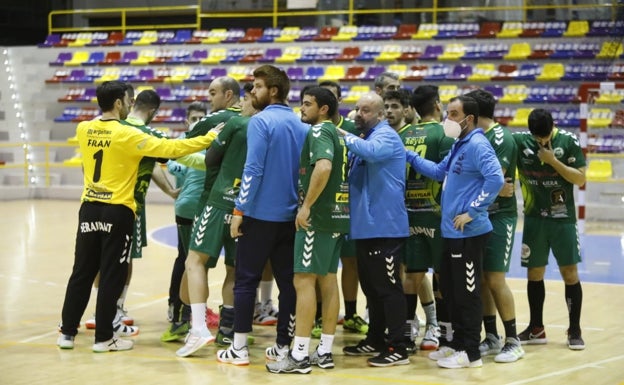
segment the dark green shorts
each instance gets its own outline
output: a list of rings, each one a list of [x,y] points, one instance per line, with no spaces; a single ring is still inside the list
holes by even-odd
[[[421,212],[423,213],[409,213],[410,236],[407,239],[404,245],[403,263],[405,264],[407,272],[413,272],[426,271],[433,266],[435,271],[439,271],[442,257],[443,243],[440,228],[440,216],[433,213]]]
[[[521,263],[523,267],[542,267],[548,264],[549,251],[551,250],[559,266],[565,266],[577,264],[581,261],[580,244],[577,227],[576,223],[568,223],[544,218],[524,217],[524,227],[522,240]]]
[[[487,242],[486,249],[483,261],[483,270],[487,272],[503,272],[507,273],[509,270],[515,235],[515,231],[517,222],[517,215],[501,214],[494,214],[489,218],[493,226],[493,230]]]
[[[231,213],[211,206],[206,206],[203,211],[200,217],[195,220],[190,240],[189,249],[195,251],[209,255],[206,267],[211,268],[215,267],[223,247],[225,253],[225,264],[229,266],[234,266],[236,254],[236,244],[234,239],[230,235],[230,229]]]
[[[339,233],[334,233],[314,231],[297,231],[295,235],[294,258],[294,273],[309,273],[324,276],[330,273],[336,273],[344,235]]]

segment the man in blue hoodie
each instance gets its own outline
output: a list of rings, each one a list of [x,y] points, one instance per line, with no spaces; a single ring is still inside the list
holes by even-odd
[[[369,366],[384,367],[409,363],[403,336],[403,327],[406,321],[406,304],[400,275],[401,257],[400,251],[409,233],[407,213],[404,201],[405,187],[405,151],[400,137],[384,118],[384,106],[382,97],[373,92],[361,97],[356,106],[355,124],[362,134],[357,136],[338,128],[339,133],[345,137],[345,144],[349,151],[348,168],[350,215],[350,236],[356,243],[356,253],[361,287],[367,298],[370,319],[367,337],[354,346],[347,346],[342,351],[347,355],[376,355],[368,359]],[[383,341],[386,328],[388,332],[387,342]]]
[[[443,126],[446,135],[457,139],[448,155],[439,163],[428,161],[412,151],[407,151],[407,160],[415,170],[433,179],[444,181],[441,202],[442,215],[441,230],[444,242],[443,258],[441,264],[440,279],[441,293],[448,301],[454,333],[451,346],[444,346],[429,355],[440,367],[449,368],[480,367],[482,363],[479,347],[482,306],[480,295],[483,257],[488,236],[493,229],[488,216],[487,208],[496,198],[504,182],[502,171],[494,150],[481,129],[477,127],[479,112],[477,103],[473,98],[461,96],[451,99],[447,109],[448,117]]]

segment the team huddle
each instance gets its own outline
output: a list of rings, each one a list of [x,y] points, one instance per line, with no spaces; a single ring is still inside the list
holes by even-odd
[[[368,366],[381,367],[409,364],[409,356],[417,350],[430,350],[428,357],[447,369],[481,367],[485,355],[493,355],[496,363],[512,363],[524,357],[523,344],[547,344],[543,318],[545,268],[552,250],[565,284],[565,299],[569,311],[568,348],[584,350],[580,324],[582,290],[576,265],[581,261],[573,188],[585,184],[585,157],[573,133],[557,128],[549,111],[535,108],[528,118],[528,132],[512,132],[494,121],[495,97],[480,88],[450,99],[445,111],[436,86],[421,85],[412,90],[401,89],[398,76],[387,72],[375,79],[375,91],[361,96],[349,119],[340,115],[341,85],[328,81],[301,90],[300,117],[287,104],[291,83],[284,71],[268,64],[255,68],[253,84],[243,86],[228,76],[215,79],[209,86],[211,112],[205,116],[205,106],[194,102],[187,111],[188,131],[183,139],[170,140],[147,129],[161,102],[156,92],[140,91],[130,113],[133,90],[123,82],[105,82],[96,89],[102,117],[78,125],[77,136],[83,156],[84,184],[73,271],[68,284],[57,345],[64,349],[73,349],[77,328],[88,303],[91,284],[100,274],[95,317],[95,353],[132,349],[133,340],[121,338],[139,334],[122,306],[131,276],[131,261],[145,245],[145,195],[151,178],[175,199],[178,248],[169,290],[170,326],[160,339],[169,343],[184,338],[184,344],[175,354],[186,358],[212,342],[223,348],[215,356],[222,364],[249,365],[252,325],[276,325],[275,343],[264,351],[270,373],[310,373],[313,367],[328,369],[335,367],[332,353],[337,323],[346,330],[366,335],[358,344],[341,349],[346,356],[367,356]],[[504,277],[509,270],[517,220],[515,178],[520,180],[524,204],[521,264],[527,268],[527,292],[531,317],[527,329],[517,333],[514,299]],[[216,266],[223,249],[226,272],[218,317],[207,308],[208,291],[207,270]],[[160,164],[168,161],[168,169],[180,179],[176,190],[156,177]],[[367,317],[356,314],[358,282],[365,296]],[[422,339],[416,309],[419,296],[426,318]],[[271,303],[272,278],[278,286],[279,312]],[[345,314],[340,318],[339,262]],[[497,311],[504,327],[504,338],[497,333]],[[311,339],[320,340],[311,352]],[[433,284],[426,275],[433,269]],[[107,146],[91,146],[95,140]]]

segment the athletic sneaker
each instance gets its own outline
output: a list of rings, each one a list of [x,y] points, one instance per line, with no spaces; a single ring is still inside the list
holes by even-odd
[[[234,333],[232,329],[231,333],[227,333],[229,334],[224,333],[220,328],[217,333],[215,344],[218,346],[222,347],[226,347],[232,344],[234,336]],[[250,345],[254,344],[255,340],[255,338],[251,335],[247,335],[247,344]]]
[[[64,349],[73,349],[74,347],[74,336],[66,335],[61,333],[58,338],[57,340],[57,344],[59,348]]]
[[[345,346],[343,349],[343,354],[351,356],[360,356],[371,355],[376,356],[382,352],[383,348],[379,346],[375,346],[369,343],[367,339],[362,339],[357,345],[351,346]]]
[[[495,355],[500,353],[503,347],[502,337],[495,335],[491,333],[486,333],[485,339],[480,343],[479,348],[481,356],[482,357],[489,355]]]
[[[207,330],[202,333],[195,330],[191,329],[187,335],[185,341],[185,345],[181,348],[176,351],[176,355],[179,357],[186,357],[194,353],[200,349],[204,346],[211,343],[215,341],[215,337]]]
[[[518,338],[506,338],[505,344],[502,349],[500,353],[495,356],[494,361],[500,363],[511,363],[516,361],[522,358],[525,354],[525,353]]]
[[[98,342],[94,343],[92,348],[93,352],[100,353],[114,351],[118,351],[129,350],[133,348],[133,340],[125,340],[114,337],[108,341]]]
[[[227,349],[223,350],[218,350],[216,355],[219,362],[231,364],[239,366],[249,365],[249,354],[248,349],[246,346],[240,349],[234,349],[231,344]]]
[[[378,355],[374,357],[369,358],[367,362],[369,366],[380,367],[385,367],[397,365],[405,365],[410,363],[407,353],[404,348],[388,347]]]
[[[482,367],[483,363],[481,358],[474,361],[470,361],[465,351],[458,351],[448,357],[437,360],[437,364],[439,367],[451,369],[468,368],[475,368]]]
[[[134,319],[130,316],[128,315],[128,311],[121,306],[117,306],[117,312],[115,317],[115,321],[120,319],[122,323],[129,326],[133,326],[134,324]]]
[[[421,350],[434,350],[438,349],[439,345],[439,341],[440,331],[439,327],[435,325],[429,324],[426,328],[425,334],[421,342],[420,347]]]
[[[580,330],[576,333],[570,333],[568,329],[567,335],[568,333],[568,345],[569,349],[574,350],[584,350],[585,348],[585,344],[583,339],[582,338]]]
[[[85,322],[85,327],[90,330],[95,329],[96,325],[95,318],[95,314],[93,314],[93,318],[87,319]]]
[[[253,320],[253,324],[265,326],[274,325],[277,323],[277,317],[270,315],[266,308],[261,302],[256,302]],[[272,304],[271,307],[272,309]]]
[[[332,369],[335,367],[332,353],[330,352],[323,354],[322,355],[318,353],[318,347],[310,357],[310,364],[315,365],[323,369]]]
[[[206,323],[208,327],[208,328],[215,329],[219,327],[219,322],[220,318],[219,314],[215,313],[212,309],[208,308],[206,310]]]
[[[271,316],[277,319],[279,314],[279,311],[277,307],[273,305],[273,303],[271,299],[269,299],[262,304],[264,312],[270,316]]]
[[[428,358],[432,360],[436,361],[447,358],[453,355],[453,354],[457,352],[452,348],[448,346],[441,346],[439,349],[433,352],[429,353]]]
[[[315,320],[313,327],[311,331],[311,337],[316,339],[320,339],[322,332],[322,318],[319,318]]]
[[[414,320],[407,320],[406,322],[410,325],[411,329],[411,335],[414,340],[420,335],[420,326],[421,324],[417,316],[416,318],[415,316]]]
[[[272,346],[268,348],[266,348],[265,353],[265,355],[266,359],[274,361],[279,361],[284,359],[289,353],[289,347],[287,346],[282,346],[276,343]]]
[[[352,318],[348,319],[345,319],[343,325],[343,329],[347,331],[354,332],[362,334],[367,334],[369,326],[367,322],[357,314],[354,314]]]
[[[522,344],[546,344],[547,340],[544,327],[542,326],[537,327],[535,326],[531,327],[530,324],[525,330],[517,335]]]
[[[181,338],[185,336],[190,331],[190,326],[188,322],[173,322],[170,326],[167,331],[164,332],[160,339],[163,342],[171,342],[176,341]]]
[[[267,370],[272,373],[294,373],[307,374],[311,372],[311,366],[310,362],[309,357],[305,357],[301,360],[296,360],[289,352],[284,359],[277,361],[273,361],[266,364]]]
[[[139,334],[139,327],[135,326],[128,326],[122,323],[118,323],[113,325],[113,332],[116,337],[128,337],[135,336]]]

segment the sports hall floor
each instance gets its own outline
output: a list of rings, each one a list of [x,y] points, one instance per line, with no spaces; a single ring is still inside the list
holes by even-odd
[[[179,343],[161,343],[159,337],[167,327],[166,314],[169,277],[176,250],[171,246],[174,229],[173,205],[147,204],[148,231],[152,233],[143,259],[135,262],[133,279],[125,306],[141,328],[132,351],[101,354],[92,353],[93,332],[80,328],[74,351],[60,351],[55,344],[65,286],[71,270],[79,201],[26,200],[22,201],[0,201],[0,237],[2,245],[0,249],[0,384],[266,384],[339,384],[352,381],[358,385],[385,384],[624,384],[624,224],[587,223],[587,234],[582,239],[584,262],[579,266],[584,292],[584,304],[581,322],[587,348],[583,351],[570,351],[566,346],[567,311],[563,297],[564,288],[553,260],[548,270],[547,290],[544,320],[549,341],[547,345],[526,347],[526,357],[514,364],[497,364],[488,356],[481,369],[441,370],[421,352],[411,357],[411,365],[388,368],[369,368],[364,358],[343,356],[341,350],[344,345],[357,342],[362,336],[345,333],[338,327],[334,350],[336,370],[313,369],[311,375],[277,375],[268,373],[264,367],[263,350],[273,342],[273,327],[254,327],[255,345],[251,345],[251,366],[237,367],[216,363],[214,346],[203,348],[195,357],[183,359],[174,356]],[[519,332],[525,327],[529,318],[524,271],[519,265],[519,233],[514,250],[514,260],[509,282],[515,296]],[[208,305],[214,309],[220,304],[220,279],[225,271],[220,267],[209,273],[211,294]],[[82,321],[94,311],[93,296]],[[365,302],[362,295],[359,304],[361,314]]]

